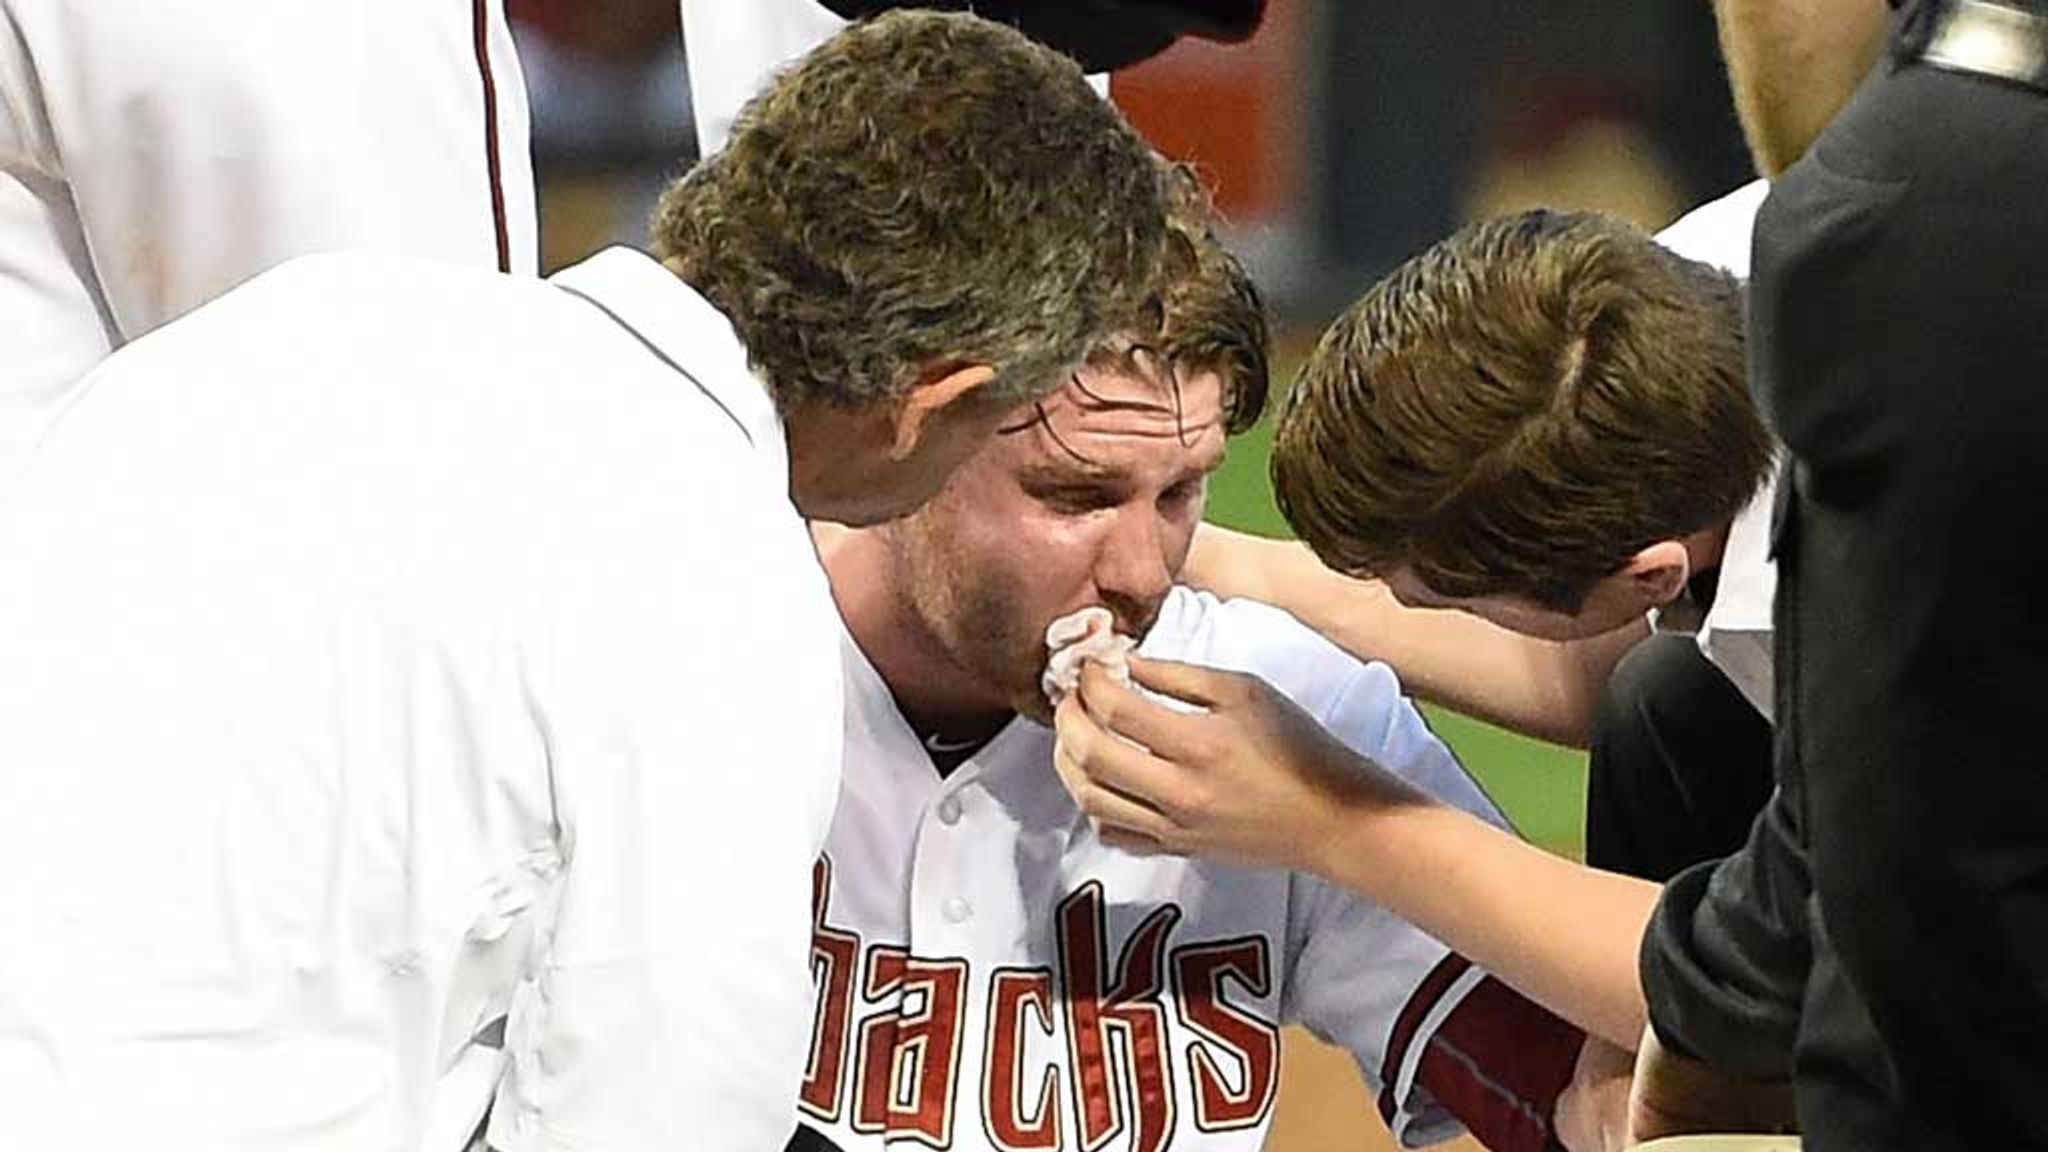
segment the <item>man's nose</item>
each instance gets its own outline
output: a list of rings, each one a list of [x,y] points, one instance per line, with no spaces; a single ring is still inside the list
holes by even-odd
[[[1096,585],[1103,598],[1133,625],[1144,623],[1170,589],[1173,577],[1164,543],[1164,534],[1156,516],[1135,511],[1120,516],[1103,546],[1097,565]]]

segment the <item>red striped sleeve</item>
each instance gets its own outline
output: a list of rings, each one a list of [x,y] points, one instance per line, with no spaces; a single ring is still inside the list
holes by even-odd
[[[1584,1033],[1492,977],[1483,975],[1429,1033],[1422,1029],[1471,966],[1467,959],[1452,953],[1420,983],[1399,1016],[1389,1042],[1379,1105],[1383,1118],[1392,1123],[1400,1111],[1397,1085],[1421,1045],[1413,1082],[1463,1123],[1473,1136],[1494,1152],[1538,1152],[1554,1145],[1551,1122],[1558,1098],[1571,1080]]]

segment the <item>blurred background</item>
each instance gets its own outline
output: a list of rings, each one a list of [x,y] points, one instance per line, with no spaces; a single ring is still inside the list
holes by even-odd
[[[1708,3],[1615,4],[1609,0],[1429,0],[1425,3],[1270,0],[1256,37],[1234,46],[1189,40],[1112,80],[1113,98],[1157,146],[1201,168],[1233,224],[1235,246],[1252,266],[1290,334],[1312,333],[1372,278],[1472,217],[1533,204],[1602,209],[1652,228],[1747,179],[1750,172],[1722,72]],[[611,241],[637,242],[655,191],[697,154],[675,0],[509,0],[533,105],[535,159],[543,180],[543,263],[556,267]]]
[[[1257,276],[1274,314],[1281,387],[1325,324],[1381,274],[1471,219],[1535,205],[1605,211],[1653,230],[1752,178],[1706,2],[1618,3],[1609,0],[1270,0],[1259,33],[1242,45],[1188,41],[1112,79],[1112,97],[1156,147],[1199,168],[1231,224],[1227,238]],[[676,0],[509,0],[531,98],[544,272],[614,243],[640,243],[655,195],[697,155]],[[1454,714],[1431,709],[1430,721],[1531,839],[1567,855],[1581,852],[1585,761],[1580,753],[1522,739]],[[1391,1147],[1348,1057],[1298,1032],[1289,1036],[1271,1150],[1290,1152]],[[1210,519],[1270,535],[1287,535],[1266,485],[1266,427],[1239,438],[1210,495]]]

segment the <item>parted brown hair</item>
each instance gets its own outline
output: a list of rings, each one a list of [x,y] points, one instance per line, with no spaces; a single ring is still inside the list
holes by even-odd
[[[1741,289],[1725,272],[1674,255],[1632,226],[1599,215],[1531,211],[1469,226],[1389,274],[1331,326],[1299,376],[1278,428],[1272,469],[1281,511],[1327,565],[1354,574],[1381,574],[1406,565],[1427,588],[1444,596],[1520,595],[1552,610],[1577,611],[1589,589],[1649,544],[1686,535],[1732,518],[1757,491],[1772,464],[1773,444],[1747,391]]]
[[[726,147],[697,165],[665,192],[651,222],[654,251],[727,315],[779,402],[862,406],[899,395],[932,371],[984,362],[998,368],[997,396],[1025,401],[1060,381],[1102,335],[1155,308],[1165,229],[1161,169],[1148,148],[1069,60],[1009,28],[965,14],[903,10],[848,27],[778,77],[741,111]]]

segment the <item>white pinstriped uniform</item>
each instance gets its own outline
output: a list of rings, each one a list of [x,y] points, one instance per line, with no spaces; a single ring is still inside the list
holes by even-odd
[[[838,808],[818,873],[814,954],[821,996],[803,1105],[807,1122],[848,1152],[907,1141],[956,1150],[1051,1148],[1249,1150],[1261,1147],[1274,1094],[1279,1025],[1296,1021],[1351,1051],[1400,1138],[1413,1145],[1454,1136],[1459,1121],[1418,1074],[1444,1023],[1479,985],[1503,991],[1427,935],[1379,907],[1309,876],[1172,857],[1140,858],[1103,845],[1053,774],[1051,731],[1019,718],[943,780],[878,675],[847,640],[846,756]],[[1178,588],[1170,596],[1141,653],[1260,673],[1356,749],[1448,802],[1498,822],[1500,815],[1421,719],[1386,666],[1360,663],[1276,609]]]

